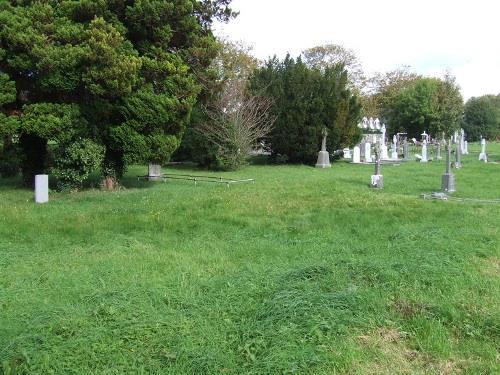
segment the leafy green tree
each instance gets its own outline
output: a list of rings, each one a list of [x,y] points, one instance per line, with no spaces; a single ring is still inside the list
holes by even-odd
[[[481,136],[490,139],[497,139],[500,135],[500,96],[487,95],[485,96],[470,98],[465,105],[464,123],[463,126],[469,140],[479,140]]]
[[[391,100],[383,109],[384,118],[390,126],[390,130],[394,133],[401,131],[406,131],[410,137],[420,138],[420,134],[424,131],[435,136],[440,136],[443,132],[449,134],[458,129],[461,123],[463,110],[463,101],[458,87],[450,77],[446,77],[444,81],[436,78],[419,78],[414,80],[406,87],[395,94]]]
[[[216,19],[226,21],[235,15],[229,7],[230,0],[166,0],[110,1],[71,0],[49,1],[0,1],[0,80],[15,83],[16,96],[0,118],[0,134],[16,132],[23,152],[23,173],[26,184],[31,183],[33,174],[49,170],[48,143],[67,150],[74,143],[89,145],[93,142],[104,147],[103,172],[106,177],[120,177],[129,162],[166,162],[179,145],[204,81],[210,78],[209,67],[217,52],[217,45],[211,31],[212,22]],[[66,154],[55,149],[55,156]],[[89,151],[93,147],[82,147]],[[0,100],[4,100],[2,90]],[[59,164],[69,166],[73,163]]]
[[[363,115],[369,117],[390,117],[395,97],[404,89],[412,85],[414,81],[422,77],[411,71],[408,66],[403,66],[394,70],[383,73],[377,73],[367,79],[362,94],[361,99],[363,110]]]
[[[321,141],[323,129],[328,129],[329,134],[327,147],[330,151],[354,143],[359,135],[356,125],[360,111],[360,106],[357,98],[348,87],[348,75],[343,65],[339,64],[319,70],[309,67],[299,58],[295,60],[288,56],[282,62],[275,58],[268,60],[265,65],[257,71],[251,79],[251,87],[254,92],[262,94],[272,99],[274,104],[271,113],[277,118],[269,137],[270,148],[274,156],[286,161],[312,163],[316,159]]]

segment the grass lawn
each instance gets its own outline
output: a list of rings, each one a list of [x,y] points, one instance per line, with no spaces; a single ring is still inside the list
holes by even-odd
[[[377,192],[367,187],[374,167],[337,162],[329,171],[305,166],[250,166],[238,172],[212,174],[256,178],[255,184],[223,185],[183,181],[137,182],[133,176],[146,173],[144,167],[132,167],[118,192],[87,191],[72,194],[52,193],[49,205],[34,205],[31,192],[16,187],[17,180],[0,180],[0,374],[468,374],[499,374],[500,316],[500,204],[423,200],[419,194],[439,191],[445,163],[409,163],[383,167],[385,189]],[[461,170],[456,170],[457,197],[500,199],[500,164],[478,162],[479,145],[474,144]],[[500,161],[500,144],[489,145],[490,161]]]

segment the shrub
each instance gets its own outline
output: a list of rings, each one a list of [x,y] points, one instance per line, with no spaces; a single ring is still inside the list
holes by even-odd
[[[57,186],[59,190],[76,189],[81,188],[83,183],[89,176],[93,172],[100,168],[104,158],[104,147],[88,139],[81,139],[65,147],[62,145],[56,150],[55,164],[51,172],[57,179]]]

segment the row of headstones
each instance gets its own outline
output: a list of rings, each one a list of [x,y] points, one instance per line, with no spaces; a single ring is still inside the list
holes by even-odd
[[[374,162],[374,158],[372,156],[372,143],[367,142],[362,145],[355,146],[352,153],[348,148],[343,150],[344,158],[348,159],[352,159],[352,163],[357,164],[361,163],[362,157],[365,163],[370,163]],[[393,147],[391,153],[391,158],[388,157],[387,146],[383,145],[380,148],[380,158],[383,160],[399,160],[398,152],[396,146]],[[422,145],[421,154],[415,154],[416,159],[423,163],[429,162],[428,153],[428,145],[425,140]],[[462,140],[457,143],[456,154],[458,157],[469,154],[468,147],[468,142]],[[481,141],[481,151],[478,160],[487,162],[486,141],[483,137]],[[409,160],[409,146],[406,141],[403,145],[403,160]],[[436,151],[436,159],[441,160],[441,142],[434,144]],[[364,150],[363,155],[361,154],[361,150]]]

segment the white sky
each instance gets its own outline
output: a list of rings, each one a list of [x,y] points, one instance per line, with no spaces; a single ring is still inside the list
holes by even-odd
[[[381,72],[392,70],[402,65],[408,65],[419,74],[442,77],[447,69],[456,77],[465,100],[473,96],[500,93],[500,0],[372,0],[233,0],[232,8],[241,14],[227,25],[217,25],[216,34],[227,36],[231,39],[244,41],[253,48],[254,55],[263,60],[275,54],[281,58],[289,52],[294,58],[304,49],[327,43],[339,44],[354,51],[361,62],[366,73]]]

